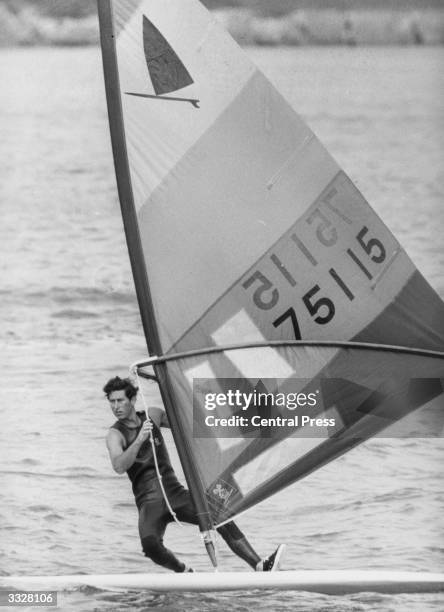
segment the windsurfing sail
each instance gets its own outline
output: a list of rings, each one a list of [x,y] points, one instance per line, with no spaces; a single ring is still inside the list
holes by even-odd
[[[422,405],[435,402],[442,414],[444,367],[444,304],[363,196],[289,104],[197,0],[98,0],[106,90],[119,195],[145,335],[161,390],[186,478],[204,531],[224,522],[379,432]],[[229,393],[233,381],[246,393],[319,394],[311,417],[335,424],[314,426],[315,435],[307,435],[300,422],[284,428],[237,421],[226,435],[204,423],[210,411],[205,404],[206,393]],[[161,91],[180,89],[181,95],[200,100],[200,108],[153,99]],[[290,418],[287,407],[258,404],[257,411],[271,418]],[[242,415],[226,403],[210,413],[225,419]],[[161,74],[158,80],[151,66],[154,60]]]

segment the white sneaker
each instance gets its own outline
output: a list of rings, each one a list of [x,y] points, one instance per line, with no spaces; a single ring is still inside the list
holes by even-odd
[[[285,544],[280,544],[274,552],[269,556],[263,559],[262,565],[263,563],[262,571],[271,571],[269,572],[275,571],[279,569],[279,564],[280,560],[285,548]]]

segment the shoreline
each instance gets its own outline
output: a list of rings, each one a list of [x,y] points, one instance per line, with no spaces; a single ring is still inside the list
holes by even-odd
[[[435,9],[411,10],[374,10],[304,9],[294,11],[280,17],[262,17],[248,9],[235,8],[213,10],[215,16],[239,44],[263,46],[308,46],[325,45],[346,46],[425,45],[444,45],[444,10]],[[43,16],[32,7],[25,7],[17,13],[11,12],[6,6],[0,5],[0,47],[41,46],[90,46],[99,44],[98,21],[96,14],[77,19],[69,17],[58,19]]]

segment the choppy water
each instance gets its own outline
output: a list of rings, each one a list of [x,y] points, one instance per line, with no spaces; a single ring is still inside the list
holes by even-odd
[[[103,439],[111,418],[100,390],[108,376],[126,373],[128,364],[146,355],[120,219],[109,140],[99,49],[1,49],[0,190],[2,216],[0,245],[2,345],[0,508],[0,574],[150,572],[153,568],[138,550],[137,517],[128,480],[111,471]],[[443,49],[305,49],[249,51],[290,99],[384,219],[433,286],[444,297],[443,127]],[[277,542],[287,541],[289,547],[283,564],[286,569],[371,568],[442,571],[444,544],[443,440],[375,440],[367,443],[238,520],[260,553],[269,553]],[[444,596],[420,595],[328,597],[314,594],[268,593],[161,595],[146,593],[109,594],[92,588],[58,594],[62,609],[70,611],[141,610],[283,610],[339,612],[403,611],[438,611],[444,609]],[[170,526],[166,543],[197,569],[209,569],[196,529]],[[223,569],[245,569],[241,562],[222,549]]]

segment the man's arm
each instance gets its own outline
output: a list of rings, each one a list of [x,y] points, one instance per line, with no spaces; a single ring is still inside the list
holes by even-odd
[[[113,468],[118,474],[122,474],[132,466],[137,456],[139,450],[144,441],[148,438],[152,428],[151,422],[145,421],[138,435],[132,444],[125,450],[123,447],[123,438],[119,431],[111,428],[107,434],[106,443]]]

